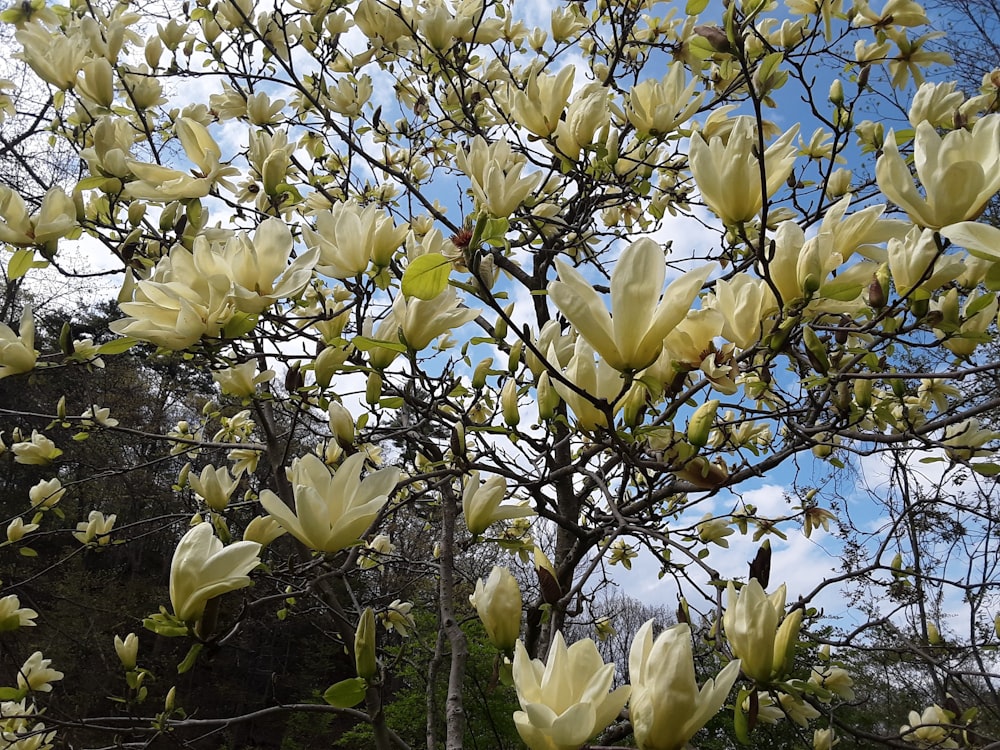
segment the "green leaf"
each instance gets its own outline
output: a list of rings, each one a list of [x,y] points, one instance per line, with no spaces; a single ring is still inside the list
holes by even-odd
[[[323,698],[329,705],[341,708],[350,708],[361,702],[364,698],[367,687],[366,681],[359,677],[344,680],[333,685],[324,692]]]
[[[986,476],[997,476],[1000,472],[1000,465],[993,463],[977,463],[971,465],[972,470],[981,475]]]
[[[183,674],[190,670],[194,665],[200,652],[203,648],[204,644],[200,643],[196,643],[191,646],[183,661],[178,665],[177,670],[178,674]]]
[[[428,253],[414,259],[404,271],[402,279],[402,290],[405,295],[425,300],[433,299],[443,292],[447,286],[452,266],[452,262],[440,253]]]
[[[984,310],[991,305],[995,298],[994,295],[987,294],[983,294],[967,304],[964,314],[965,319],[970,319],[975,315]]]
[[[749,716],[743,711],[743,702],[754,692],[745,688],[741,688],[734,705],[734,729],[736,738],[740,744],[748,745],[750,741],[749,734],[750,730],[749,721]]]
[[[703,12],[708,7],[708,0],[688,0],[688,1],[685,7],[685,14],[689,16],[696,16]]]
[[[493,246],[504,247],[506,244],[506,235],[510,227],[509,221],[506,217],[501,218],[488,218],[483,225],[482,242]],[[469,245],[474,249],[479,245]]]
[[[165,610],[160,613],[154,614],[143,620],[143,626],[144,628],[164,637],[176,637],[185,636],[189,633],[186,625],[167,613],[166,615]]]
[[[18,549],[18,553],[22,556],[32,558],[37,557],[38,553],[34,549],[27,547],[22,547]]]
[[[383,348],[402,353],[407,352],[407,347],[399,341],[387,341],[369,338],[364,336],[357,336],[352,340],[352,344],[358,349],[362,351],[369,351],[379,348]]]
[[[105,343],[98,347],[97,353],[112,355],[122,353],[130,349],[138,343],[138,340],[128,337],[122,337]]]
[[[22,277],[32,268],[43,268],[49,265],[47,261],[36,261],[34,258],[34,250],[30,248],[21,248],[14,252],[8,264],[8,276],[11,281]]]
[[[0,700],[5,701],[18,701],[26,696],[28,690],[24,690],[12,687],[0,688]]]

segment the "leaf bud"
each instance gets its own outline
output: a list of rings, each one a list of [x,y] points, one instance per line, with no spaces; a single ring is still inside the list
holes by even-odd
[[[304,377],[300,370],[300,363],[296,362],[287,370],[284,381],[284,385],[287,392],[292,393],[296,391],[304,385]]]
[[[623,418],[626,425],[630,427],[635,427],[641,422],[648,400],[648,393],[646,387],[640,383],[634,382],[630,388],[624,399]]]
[[[494,329],[494,337],[498,342],[502,341],[506,338],[508,331],[508,326],[507,321],[513,313],[514,303],[510,303],[503,310],[504,315],[498,317]]]
[[[72,356],[75,350],[75,349],[72,339],[72,330],[70,325],[68,322],[64,322],[61,328],[59,338],[59,343],[60,349],[65,356]]]

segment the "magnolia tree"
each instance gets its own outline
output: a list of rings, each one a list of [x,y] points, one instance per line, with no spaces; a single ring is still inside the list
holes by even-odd
[[[474,718],[466,678],[483,630],[496,655],[493,689],[514,685],[516,733],[532,750],[573,750],[594,742],[666,750],[728,736],[747,743],[771,724],[787,726],[788,746],[985,747],[996,679],[997,543],[990,494],[994,433],[984,426],[1000,395],[975,385],[1000,366],[979,353],[993,335],[1000,287],[1000,230],[976,221],[1000,187],[1000,74],[970,93],[923,81],[927,67],[948,62],[921,6],[910,0],[662,3],[648,0],[538,5],[497,0],[377,0],[199,1],[162,9],[78,0],[65,7],[31,0],[4,11],[20,58],[49,93],[50,108],[34,129],[79,157],[79,173],[30,195],[0,186],[0,237],[8,281],[29,280],[77,242],[117,281],[119,314],[108,332],[75,338],[71,309],[60,337],[36,338],[36,315],[27,301],[0,331],[0,377],[24,394],[72,368],[88,377],[133,347],[211,374],[217,393],[166,431],[68,391],[39,414],[3,403],[6,477],[31,476],[30,492],[8,499],[0,625],[4,660],[2,746],[37,749],[81,742],[143,748],[162,735],[219,747],[217,731],[246,722],[330,713],[344,726],[366,725],[375,748],[407,747],[409,727],[391,719],[407,637],[425,649],[426,746],[461,748]],[[110,663],[106,691],[119,696],[96,715],[60,710],[60,695],[78,678],[50,658],[61,630],[48,624],[43,589],[80,550],[95,558],[155,533],[166,553],[158,609],[126,613],[145,627],[89,642],[92,670]],[[172,667],[153,675],[152,656],[182,643],[175,666],[208,686],[222,675],[210,665],[243,637],[254,617],[278,634],[304,619],[340,654],[334,679],[303,686],[318,698],[291,702],[275,694],[223,716],[199,712],[199,687],[179,688]],[[116,483],[154,462],[173,467],[173,501],[122,528],[108,506],[74,508],[73,496],[109,473],[63,454],[79,439],[152,443],[112,474]],[[593,604],[641,558],[678,610],[678,623],[655,633],[652,620],[634,633],[626,663],[606,664],[593,640],[563,637],[584,622],[606,637],[616,621]],[[890,631],[922,698],[876,726],[854,723],[851,660],[876,649]],[[770,562],[771,542],[841,532],[841,571],[793,592]],[[883,504],[841,502],[832,479],[866,460],[897,480],[874,489]],[[763,476],[789,488],[784,512],[765,512],[742,494]],[[822,601],[864,593],[849,623],[825,620]],[[725,549],[742,536],[760,548],[748,570]],[[13,85],[2,84],[4,116],[25,123]],[[962,527],[925,545],[934,517]],[[32,166],[11,142],[4,157]],[[922,485],[913,467],[937,473]]]

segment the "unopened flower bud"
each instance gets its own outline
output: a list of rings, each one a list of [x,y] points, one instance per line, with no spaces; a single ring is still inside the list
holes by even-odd
[[[512,378],[508,378],[502,389],[501,396],[501,401],[503,416],[506,424],[511,427],[516,427],[520,421],[520,417],[517,400],[517,384],[516,380]]]
[[[114,638],[114,647],[118,657],[123,666],[126,671],[130,671],[135,669],[137,661],[137,655],[139,642],[138,637],[135,633],[129,633],[123,641],[117,634]]]
[[[353,444],[355,435],[355,422],[350,412],[340,403],[332,400],[328,409],[330,427],[338,443],[342,448],[346,449]]]
[[[358,676],[370,682],[374,679],[377,674],[376,643],[376,623],[373,608],[369,607],[363,611],[356,630],[354,647],[355,653],[356,668]]]
[[[839,108],[844,103],[844,92],[842,83],[839,79],[835,79],[832,83],[829,90],[829,101]]]

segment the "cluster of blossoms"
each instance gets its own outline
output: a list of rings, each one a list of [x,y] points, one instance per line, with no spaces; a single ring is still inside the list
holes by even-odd
[[[358,671],[328,701],[368,700],[372,722],[382,722],[377,637],[405,637],[418,628],[416,604],[381,590],[382,602],[358,600],[351,575],[378,587],[407,548],[393,526],[453,530],[422,562],[437,580],[438,623],[455,657],[464,652],[452,605],[462,566],[485,544],[533,557],[539,584],[529,639],[520,640],[525,599],[512,572],[498,565],[469,597],[490,642],[510,660],[518,698],[517,731],[532,750],[576,750],[627,711],[639,750],[680,750],[720,709],[742,673],[760,722],[788,718],[804,728],[821,716],[815,705],[853,699],[851,676],[830,664],[790,681],[807,603],[787,611],[784,584],[768,595],[756,578],[709,597],[725,667],[698,686],[690,626],[640,627],[628,655],[630,684],[614,689],[615,671],[589,639],[567,646],[561,633],[571,598],[586,599],[575,574],[609,564],[629,570],[644,548],[678,581],[753,530],[753,542],[798,522],[808,537],[838,518],[810,496],[787,517],[766,518],[747,508],[703,512],[711,500],[801,454],[837,462],[841,449],[911,437],[986,475],[999,434],[980,422],[948,371],[905,384],[889,364],[909,340],[951,362],[973,363],[997,324],[1000,231],[979,220],[1000,189],[1000,100],[992,77],[973,95],[922,80],[926,66],[945,62],[923,8],[912,0],[731,3],[690,2],[682,15],[649,0],[571,4],[553,10],[547,28],[531,28],[504,2],[290,0],[259,9],[247,0],[196,3],[154,30],[126,1],[100,12],[81,2],[52,8],[34,0],[6,10],[24,63],[53,94],[51,136],[70,145],[87,175],[72,185],[46,186],[34,202],[0,185],[0,237],[11,282],[57,259],[61,247],[83,235],[101,240],[124,276],[113,333],[208,369],[226,405],[209,404],[156,439],[187,463],[176,485],[200,510],[173,550],[165,609],[145,622],[154,633],[211,640],[221,596],[266,582],[291,609],[299,596],[317,597]],[[35,428],[10,440],[13,468],[50,467],[6,529],[7,545],[18,546],[64,510],[76,480],[58,443]],[[27,304],[0,329],[0,380],[27,383],[53,365],[98,368],[112,349],[83,338],[47,352]],[[53,740],[30,700],[61,677],[37,651],[18,674],[23,697],[4,703],[3,740],[13,747],[47,747]],[[897,88],[916,87],[905,130],[854,120],[873,74]],[[838,43],[851,38],[853,94],[837,79],[824,99],[802,71],[817,47],[845,62]],[[96,556],[125,541],[118,515],[94,509],[65,530]],[[900,729],[900,740],[923,746],[956,747],[946,711],[933,705]],[[708,250],[655,240],[667,216],[694,216],[717,231]],[[792,80],[804,86],[817,129],[768,121]],[[83,438],[126,427],[95,403],[69,419],[62,401],[53,424],[73,424]],[[213,83],[206,102],[171,102],[163,82],[201,66]],[[12,593],[0,599],[0,632],[32,626],[39,615]],[[139,695],[138,637],[113,641],[131,690]],[[873,183],[842,167],[853,140],[876,157]],[[547,662],[527,652],[542,631],[552,637]],[[534,539],[551,529],[557,538],[553,564]],[[831,727],[814,733],[816,750],[837,744]],[[17,109],[0,81],[0,118]],[[345,626],[350,608],[361,613],[352,643]],[[257,73],[229,63],[240,58],[262,62]],[[402,466],[379,467],[381,446]]]
[[[583,639],[567,647],[560,632],[556,633],[546,662],[530,657],[519,639],[523,602],[518,583],[508,569],[496,566],[486,581],[479,580],[470,599],[491,641],[502,653],[513,654],[513,680],[522,710],[514,715],[516,726],[524,742],[533,750],[578,749],[616,720],[627,703],[633,733],[640,750],[680,750],[719,711],[741,673],[759,686],[779,685],[791,674],[803,613],[799,607],[785,615],[785,585],[781,585],[772,595],[766,595],[757,579],[752,579],[737,593],[731,583],[723,623],[726,640],[734,656],[718,674],[699,687],[695,675],[691,628],[684,623],[669,627],[654,639],[652,619],[644,624],[633,637],[628,663],[630,683],[609,692],[615,677],[616,665],[604,662],[593,640]],[[771,724],[786,716],[804,727],[822,714],[801,694],[759,692],[759,720]],[[829,704],[835,696],[844,701],[854,700],[853,680],[842,667],[815,667],[808,682],[814,699]],[[832,729],[819,729],[816,747],[833,740]]]

